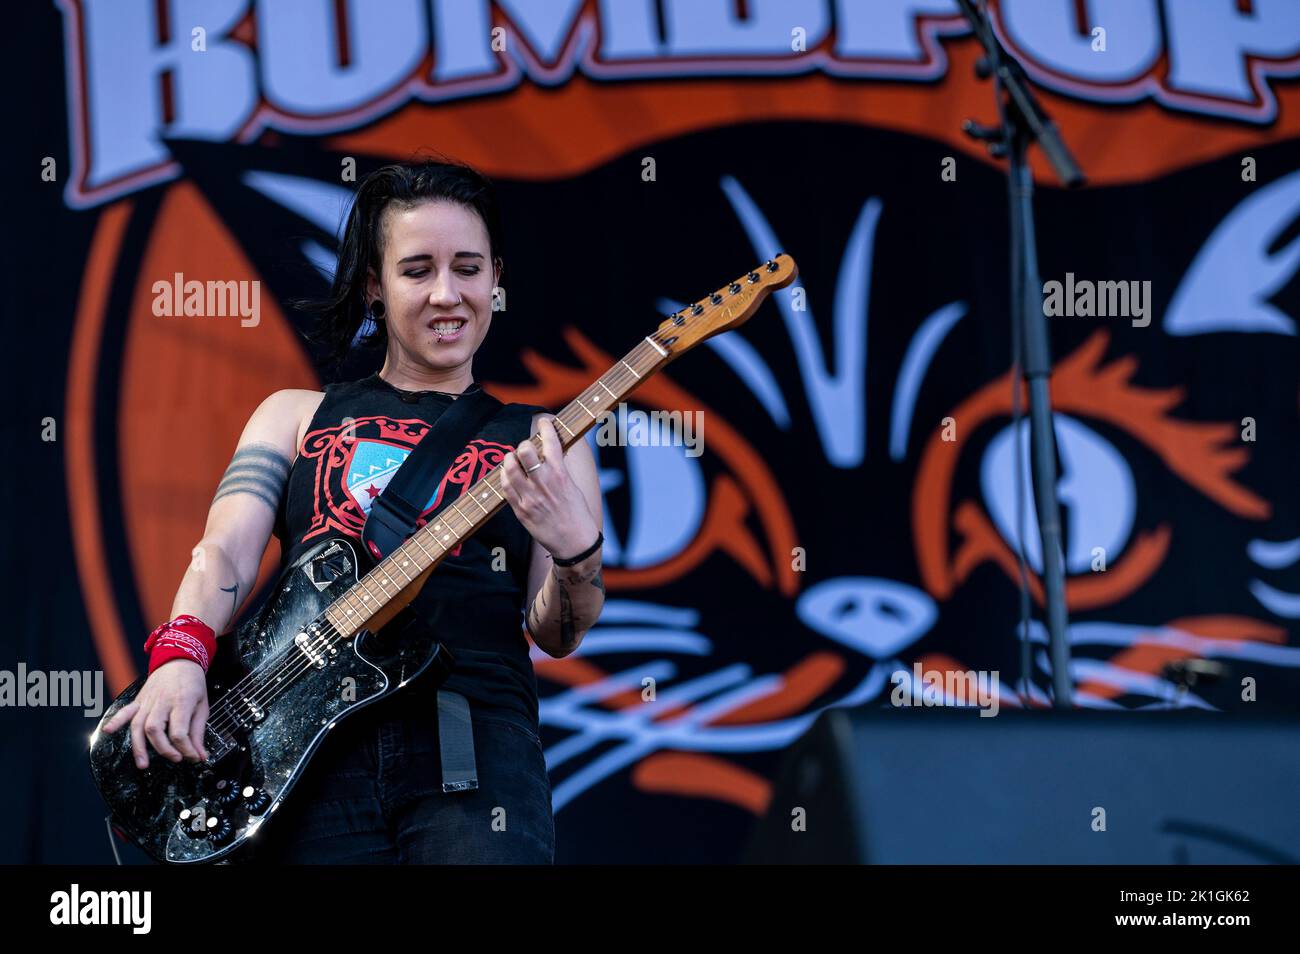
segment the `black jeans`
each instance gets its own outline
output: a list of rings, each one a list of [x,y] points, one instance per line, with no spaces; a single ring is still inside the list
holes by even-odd
[[[514,710],[470,704],[479,788],[470,791],[442,793],[436,702],[431,694],[399,694],[351,715],[331,731],[301,778],[265,827],[251,838],[248,862],[264,864],[552,864],[555,838],[550,786],[540,741],[528,719]]]

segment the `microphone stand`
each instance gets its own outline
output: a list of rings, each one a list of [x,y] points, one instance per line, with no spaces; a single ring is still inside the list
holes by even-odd
[[[985,11],[976,8],[974,0],[956,0],[985,51],[976,68],[980,78],[993,77],[1001,125],[987,128],[967,119],[962,128],[970,137],[987,142],[991,155],[1007,157],[1010,213],[1012,337],[1019,346],[1017,358],[1029,390],[1032,480],[1040,536],[1054,707],[1073,707],[1064,583],[1065,577],[1057,486],[1056,452],[1049,387],[1051,360],[1036,252],[1033,210],[1033,182],[1026,155],[1035,142],[1043,149],[1063,185],[1077,188],[1085,178],[1054,126],[1029,89],[1022,69],[1000,44]],[[1021,671],[1027,692],[1030,672],[1028,634],[1021,640]],[[1020,447],[1020,434],[1014,434],[1015,446]]]

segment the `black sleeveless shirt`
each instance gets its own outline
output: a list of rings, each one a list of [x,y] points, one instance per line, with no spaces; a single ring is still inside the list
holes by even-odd
[[[372,500],[384,489],[392,475],[455,398],[435,391],[402,392],[374,374],[353,382],[328,384],[291,468],[274,529],[282,549],[281,569],[318,542],[332,536],[346,536],[361,553],[361,534]],[[514,709],[536,726],[538,719],[537,686],[522,625],[532,538],[507,504],[480,531],[446,556],[410,605],[432,627],[441,641],[451,648],[457,664],[444,686],[477,703]],[[451,502],[503,460],[505,455],[530,435],[532,415],[547,411],[544,407],[509,403],[473,437],[430,493],[422,521],[445,494]],[[401,691],[403,695],[430,692],[435,688],[419,677]]]

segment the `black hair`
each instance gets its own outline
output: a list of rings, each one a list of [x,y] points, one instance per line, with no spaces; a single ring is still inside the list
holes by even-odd
[[[346,223],[329,295],[319,299],[300,299],[292,303],[299,309],[320,316],[313,331],[305,337],[324,348],[325,363],[338,368],[349,354],[357,332],[370,314],[366,294],[368,269],[381,273],[384,236],[382,226],[383,213],[391,206],[404,210],[433,199],[453,201],[480,215],[489,238],[489,257],[494,265],[500,260],[501,238],[495,187],[488,178],[463,162],[423,160],[385,165],[365,175],[359,182]],[[387,339],[386,321],[376,321],[374,331],[359,342],[366,347],[384,347]]]

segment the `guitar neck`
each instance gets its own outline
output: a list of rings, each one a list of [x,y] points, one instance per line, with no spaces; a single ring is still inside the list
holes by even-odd
[[[327,619],[341,635],[351,635],[364,628],[379,629],[414,598],[431,572],[444,557],[486,523],[506,502],[501,489],[501,469],[497,466],[380,562],[362,579],[325,611]],[[610,411],[674,356],[671,349],[676,338],[661,330],[644,339],[556,415],[555,426],[565,450],[579,440],[606,412]],[[541,449],[540,434],[530,438],[536,448]]]

